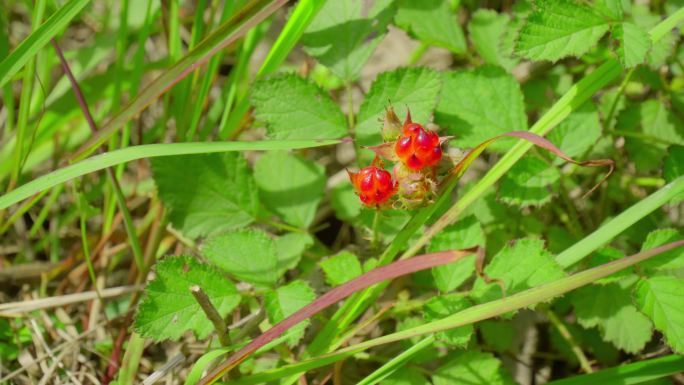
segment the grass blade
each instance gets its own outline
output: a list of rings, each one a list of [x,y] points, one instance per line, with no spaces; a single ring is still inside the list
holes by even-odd
[[[79,149],[74,156],[75,159],[81,159],[105,142],[113,133],[150,104],[150,103],[207,61],[214,55],[246,33],[251,28],[262,21],[280,7],[285,4],[287,0],[256,0],[248,3],[245,7],[203,40],[198,46],[165,71],[147,86],[116,115],[99,130],[98,134],[94,136]]]
[[[449,209],[434,225],[429,227],[414,244],[401,255],[400,259],[408,258],[416,254],[436,234],[455,221],[464,210],[477,200],[522,158],[534,145],[530,142],[520,141],[513,146],[474,186],[454,203]],[[544,136],[593,95],[597,91],[617,78],[622,71],[618,60],[610,59],[574,85],[531,127],[530,132],[539,136]],[[380,286],[363,292],[345,303],[324,326],[307,350],[310,356],[316,355],[334,348],[333,341],[338,331],[344,330],[374,299],[384,288]],[[422,217],[422,211],[411,219],[381,256],[381,263],[386,259],[393,260],[406,242],[425,222],[429,217]],[[654,42],[660,39],[668,31],[684,19],[684,10],[680,10],[657,25],[650,31],[651,37]]]
[[[218,367],[213,370],[198,383],[198,385],[206,385],[215,381],[247,358],[254,352],[300,322],[311,317],[328,307],[347,297],[353,293],[383,281],[389,280],[412,273],[459,260],[475,253],[484,253],[478,246],[470,249],[432,253],[377,268],[341,285],[336,287],[266,331],[239,350]]]
[[[264,383],[326,365],[335,362],[372,347],[426,334],[430,334],[470,324],[501,315],[508,312],[525,308],[561,295],[667,251],[675,248],[684,246],[684,240],[667,244],[642,252],[590,269],[575,274],[550,283],[532,288],[501,299],[474,306],[442,319],[428,323],[409,329],[366,341],[311,360],[300,362],[250,376],[231,383],[244,385]]]
[[[342,140],[278,140],[276,141],[232,142],[199,142],[154,144],[134,146],[100,154],[74,164],[59,169],[35,179],[23,185],[0,197],[0,209],[4,209],[11,205],[29,197],[34,194],[80,176],[109,167],[139,159],[164,156],[196,154],[233,151],[260,151],[298,149],[326,146],[340,143]]]
[[[597,372],[550,382],[546,385],[582,385],[591,383],[605,385],[628,385],[637,384],[653,380],[674,374],[684,372],[684,357],[677,355],[666,356],[611,368],[605,369]]]
[[[0,87],[4,86],[26,63],[31,58],[43,47],[58,33],[67,26],[72,19],[89,3],[89,0],[70,0],[56,12],[34,32],[29,35],[15,50],[0,63]]]

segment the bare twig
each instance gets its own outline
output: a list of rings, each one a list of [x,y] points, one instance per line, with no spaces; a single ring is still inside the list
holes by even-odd
[[[95,299],[97,298],[97,293],[94,291],[85,292],[65,295],[40,299],[0,304],[0,317],[15,317],[32,311],[58,307]],[[129,285],[104,289],[101,292],[103,298],[115,297],[142,290],[143,285]]]
[[[198,285],[190,286],[190,292],[199,304],[207,317],[212,323],[217,333],[222,346],[230,346],[230,339],[227,333],[227,327],[225,322],[216,309],[205,292]]]

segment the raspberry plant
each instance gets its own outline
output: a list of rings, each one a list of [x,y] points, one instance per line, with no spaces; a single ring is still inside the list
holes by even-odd
[[[0,285],[0,383],[150,383],[163,378],[167,383],[312,384],[519,384],[618,383],[681,384],[684,367],[684,207],[684,70],[680,28],[684,13],[680,1],[550,0],[495,2],[436,0],[333,0],[139,1],[81,0],[21,2],[8,0],[0,9],[0,188]]]

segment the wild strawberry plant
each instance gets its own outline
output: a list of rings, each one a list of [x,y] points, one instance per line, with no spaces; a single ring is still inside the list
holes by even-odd
[[[162,374],[168,383],[393,384],[682,383],[676,373],[684,371],[684,232],[684,72],[679,28],[684,15],[679,2],[657,2],[549,0],[483,3],[440,0],[300,0],[120,2],[71,0],[54,5],[11,2],[0,10],[0,83],[3,93],[0,163],[0,230],[3,234],[0,283],[7,287],[0,310],[0,381],[33,382],[37,375],[59,382],[96,381],[73,373],[88,372],[101,383],[149,383]],[[61,362],[60,340],[77,332],[85,342],[74,360]],[[22,303],[21,298],[58,296],[85,291],[78,299]],[[25,282],[20,274],[50,261],[55,264]],[[28,362],[48,350],[52,368]],[[92,31],[94,38],[84,44],[76,30]]]

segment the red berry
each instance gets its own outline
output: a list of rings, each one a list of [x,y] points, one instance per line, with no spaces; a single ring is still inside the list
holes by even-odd
[[[368,206],[378,206],[385,203],[396,193],[397,187],[396,183],[389,172],[381,168],[374,166],[369,166],[362,169],[357,173],[348,172],[351,181],[355,191],[362,203]]]
[[[442,154],[440,146],[440,140],[437,134],[433,132],[425,130],[420,124],[407,122],[404,127],[403,136],[398,139],[395,145],[395,151],[400,160],[409,168],[415,170],[419,170],[425,167],[435,166],[441,160]]]

